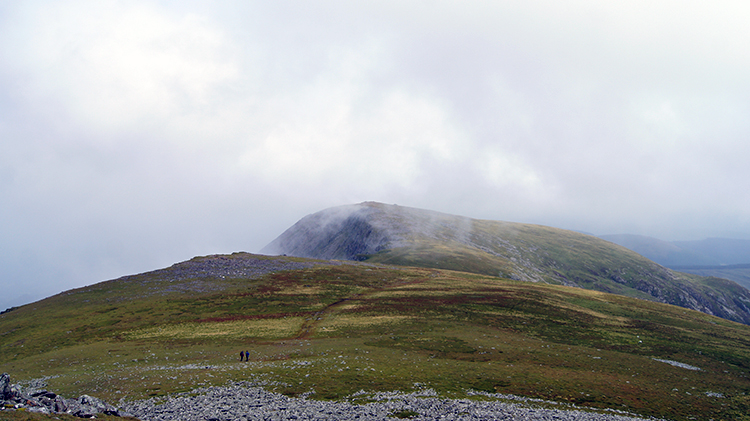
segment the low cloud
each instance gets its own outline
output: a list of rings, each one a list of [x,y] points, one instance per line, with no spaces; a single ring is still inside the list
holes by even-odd
[[[728,1],[709,7],[681,2],[631,2],[619,5],[584,1],[473,5],[456,2],[418,3],[388,2],[233,2],[164,4],[155,2],[29,2],[0,5],[0,209],[0,248],[3,252],[0,286],[16,291],[28,284],[40,295],[163,266],[201,254],[258,250],[303,216],[330,206],[374,200],[481,218],[538,223],[604,234],[623,232],[656,236],[668,240],[723,236],[750,237],[750,200],[745,195],[750,107],[748,6]]]

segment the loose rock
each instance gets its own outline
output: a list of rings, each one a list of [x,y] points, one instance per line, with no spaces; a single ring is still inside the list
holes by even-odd
[[[292,398],[270,392],[258,387],[237,385],[233,386],[201,388],[187,394],[171,397],[163,401],[152,399],[121,404],[124,410],[145,421],[196,421],[213,420],[218,421],[241,420],[322,420],[327,419],[368,421],[372,420],[391,421],[405,416],[414,420],[539,420],[632,421],[644,419],[629,414],[621,413],[601,413],[572,409],[565,410],[550,408],[551,402],[544,407],[525,398],[513,397],[517,402],[508,402],[508,396],[497,396],[495,400],[481,401],[465,399],[441,399],[434,391],[428,390],[411,393],[394,392],[367,395],[371,403],[357,404],[345,401],[341,402],[320,401],[303,398]]]
[[[121,410],[97,398],[86,395],[81,396],[77,399],[65,399],[51,391],[31,389],[25,392],[19,384],[11,384],[10,377],[7,373],[3,373],[0,377],[0,410],[15,410],[22,409],[31,412],[48,414],[57,413],[67,413],[82,418],[94,418],[99,414],[121,416]]]

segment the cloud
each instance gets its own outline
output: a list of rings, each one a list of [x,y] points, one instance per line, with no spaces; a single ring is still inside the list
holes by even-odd
[[[61,108],[74,123],[107,133],[128,128],[133,125],[187,113],[194,113],[213,98],[218,90],[232,82],[237,76],[237,65],[231,61],[232,48],[220,32],[198,16],[189,13],[171,17],[168,11],[144,2],[121,3],[106,1],[92,2],[49,3],[42,7],[32,7],[22,11],[10,31],[17,42],[13,47],[10,72],[24,76],[27,82],[23,94],[34,104],[48,102]]]
[[[3,283],[40,282],[49,291],[159,267],[200,254],[241,250],[256,251],[304,215],[328,207],[370,199],[483,218],[539,223],[600,233],[632,232],[670,239],[750,235],[750,200],[743,192],[750,173],[747,165],[750,104],[748,6],[740,2],[630,2],[626,3],[529,1],[520,3],[406,2],[140,2],[105,1],[29,2],[0,4],[0,215],[0,244],[5,256],[0,277]]]

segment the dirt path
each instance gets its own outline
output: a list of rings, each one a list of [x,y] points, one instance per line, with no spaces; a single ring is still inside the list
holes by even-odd
[[[318,327],[327,319],[336,313],[336,309],[349,302],[360,298],[365,294],[358,294],[352,297],[340,300],[331,304],[322,310],[315,313],[303,323],[294,339],[310,339],[316,332]]]

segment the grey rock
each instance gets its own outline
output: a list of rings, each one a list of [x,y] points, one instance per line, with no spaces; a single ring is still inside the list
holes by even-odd
[[[32,406],[34,407],[29,407],[27,410],[30,412],[46,414],[51,414],[52,412],[47,407],[43,406]]]
[[[6,399],[9,400],[23,400],[29,398],[23,393],[23,389],[20,385],[16,384],[11,384],[9,390],[8,394],[6,395]]]
[[[84,418],[94,418],[98,413],[103,413],[108,409],[106,404],[102,400],[86,395],[82,395],[76,400],[68,400],[67,403],[68,408],[67,412],[68,412],[77,417]]]
[[[46,390],[42,390],[30,394],[31,397],[33,397],[37,398],[42,397],[50,399],[54,399],[57,395],[54,393]]]
[[[82,418],[95,418],[97,414],[103,414],[121,416],[119,409],[97,398],[86,395],[82,395],[79,399],[65,399],[61,396],[42,388],[46,386],[42,381],[32,382],[28,391],[24,391],[20,385],[10,383],[10,376],[5,372],[0,378],[0,402],[3,408],[23,409],[30,412],[47,414],[62,413],[67,413]]]
[[[58,395],[54,399],[53,407],[54,411],[54,412],[59,413],[67,412],[68,410],[68,406],[64,398]]]
[[[8,373],[3,373],[0,377],[0,399],[5,400],[9,400],[10,398],[11,386],[10,381],[10,377]]]
[[[265,420],[368,420],[391,421],[401,411],[410,411],[417,414],[414,420],[564,420],[603,421],[632,421],[644,419],[633,415],[614,411],[609,413],[591,412],[568,406],[564,409],[554,409],[554,402],[545,402],[543,407],[536,401],[515,396],[486,394],[491,400],[477,401],[466,399],[441,399],[431,390],[409,393],[375,393],[367,396],[373,402],[365,404],[355,404],[347,401],[339,402],[320,401],[289,397],[266,391],[259,387],[236,385],[225,387],[214,387],[198,389],[190,393],[171,397],[163,401],[157,401],[153,399],[124,403],[123,408],[134,416],[144,421]]]

